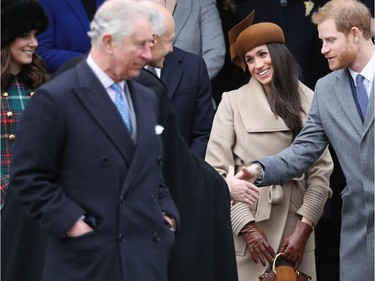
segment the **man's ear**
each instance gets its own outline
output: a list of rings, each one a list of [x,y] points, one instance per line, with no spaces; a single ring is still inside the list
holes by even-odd
[[[362,32],[356,27],[352,27],[350,31],[350,33],[352,36],[355,43],[357,43],[358,42],[360,37],[363,37]]]
[[[112,35],[110,34],[104,34],[102,37],[102,43],[103,47],[106,51],[107,53],[112,54],[113,52],[113,46],[115,43],[115,41]]]
[[[152,41],[150,43],[150,47],[151,49],[154,48],[157,42],[158,36],[156,33],[153,33],[152,36]]]

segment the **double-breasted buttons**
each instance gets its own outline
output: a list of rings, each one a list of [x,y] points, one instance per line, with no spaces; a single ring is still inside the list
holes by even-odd
[[[30,95],[31,96],[33,96],[35,92],[31,92]]]
[[[13,117],[13,112],[9,111],[6,113],[7,117],[11,118],[9,117]]]
[[[100,160],[100,161],[103,166],[108,166],[109,164],[109,158],[107,157],[102,157]]]
[[[7,92],[3,92],[2,95],[4,97],[8,97],[8,93]]]
[[[14,134],[10,134],[12,135],[9,135],[9,140],[13,141],[15,139],[15,135]]]
[[[163,161],[163,160],[162,156],[159,156],[157,160],[157,164],[160,165],[162,165]]]
[[[153,239],[155,242],[159,242],[160,241],[160,237],[158,233],[156,232],[155,234],[154,232]]]
[[[126,239],[124,235],[120,233],[118,237],[119,238],[119,242],[122,243],[126,242]]]

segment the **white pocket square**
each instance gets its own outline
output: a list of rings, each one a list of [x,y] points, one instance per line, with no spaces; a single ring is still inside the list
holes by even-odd
[[[155,131],[156,135],[161,135],[164,129],[164,127],[159,125],[156,125],[155,127]]]

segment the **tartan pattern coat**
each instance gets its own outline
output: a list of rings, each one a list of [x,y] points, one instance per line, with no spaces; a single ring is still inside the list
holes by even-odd
[[[9,170],[12,146],[14,140],[16,135],[17,125],[22,114],[33,92],[25,86],[21,80],[15,75],[6,91],[2,92],[1,97],[1,204],[3,207],[4,200],[9,182]]]

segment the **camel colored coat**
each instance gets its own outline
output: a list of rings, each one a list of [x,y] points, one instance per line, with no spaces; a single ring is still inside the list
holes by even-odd
[[[315,226],[321,215],[327,198],[333,193],[329,187],[329,178],[333,168],[333,164],[328,149],[308,172],[286,183],[281,186],[277,185],[262,187],[258,202],[250,206],[244,203],[233,204],[231,213],[236,252],[239,281],[256,281],[266,268],[259,263],[255,264],[251,258],[244,239],[238,234],[249,221],[254,221],[263,230],[269,242],[276,253],[286,237],[293,232],[296,222],[302,216],[311,220]],[[261,85],[256,79],[250,79],[249,83],[236,90],[223,93],[221,102],[216,112],[206,155],[206,161],[212,165],[221,175],[225,176],[229,166],[233,165],[237,173],[243,166],[247,166],[254,160],[278,153],[292,143],[292,133],[281,118],[272,113],[267,98]],[[307,242],[303,261],[299,269],[316,280],[314,251],[315,246],[313,233]],[[313,95],[312,91],[300,82],[299,86],[302,107],[305,113],[300,116],[304,121],[309,110]]]

